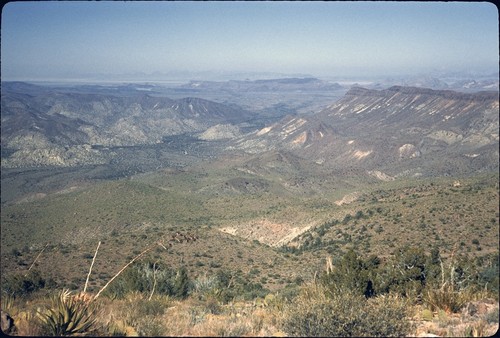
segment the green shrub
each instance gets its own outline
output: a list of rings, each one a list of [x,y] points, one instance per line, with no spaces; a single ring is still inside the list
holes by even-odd
[[[353,217],[349,214],[347,214],[342,221],[342,224],[346,225],[352,218]]]
[[[187,273],[187,271],[185,267],[181,267],[183,268],[179,269],[174,279],[173,288],[174,296],[176,296],[180,298],[186,298],[188,295],[190,289],[190,285],[191,283]]]
[[[391,259],[377,275],[374,281],[376,294],[394,292],[406,297],[414,298],[421,294],[425,285],[427,273],[426,266],[427,258],[422,249],[413,247],[403,247],[397,251]]]
[[[235,290],[237,295],[241,296],[244,300],[252,300],[258,297],[264,298],[269,292],[269,290],[265,288],[259,283],[258,283],[247,282],[240,285],[236,286]]]
[[[22,256],[22,254],[17,248],[13,248],[11,251],[11,254],[14,256],[19,257],[17,256]]]
[[[433,319],[433,315],[432,311],[428,309],[424,309],[422,312],[422,319],[425,321],[432,321]]]
[[[341,259],[332,271],[327,273],[322,276],[321,280],[324,286],[340,291],[348,291],[353,292],[359,295],[370,297],[374,295],[373,284],[372,278],[377,268],[380,261],[376,256],[370,256],[367,262],[363,261],[354,250],[349,250]]]
[[[42,278],[40,272],[36,270],[30,270],[27,274],[23,275],[19,274],[7,276],[2,283],[2,293],[15,297],[21,296],[25,296],[29,294],[45,287],[46,283],[45,279]]]
[[[493,295],[498,299],[499,291],[499,275],[500,277],[499,268],[499,257],[498,253],[491,255],[487,255],[483,257],[479,257],[476,261],[475,265],[479,267],[477,282],[479,288],[484,289],[490,290]]]
[[[155,294],[166,295],[181,298],[186,298],[191,288],[191,282],[185,268],[175,270],[160,264],[149,262],[142,263],[135,263],[122,273],[107,289],[104,294],[112,298],[122,298],[127,294],[131,292],[139,292],[149,294],[154,291]]]

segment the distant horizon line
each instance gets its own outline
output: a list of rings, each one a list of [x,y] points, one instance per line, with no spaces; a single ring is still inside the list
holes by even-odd
[[[440,79],[446,78],[469,79],[473,80],[480,78],[496,78],[500,80],[498,71],[478,74],[438,74],[422,73],[393,75],[393,74],[375,76],[375,75],[368,76],[358,75],[332,75],[320,76],[301,74],[271,74],[259,76],[225,77],[212,77],[200,78],[199,76],[189,77],[173,77],[161,79],[157,78],[140,78],[112,76],[107,78],[103,77],[56,77],[52,78],[44,77],[14,77],[2,78],[0,82],[18,82],[45,83],[49,82],[56,83],[148,83],[167,83],[172,84],[179,83],[184,83],[192,81],[210,81],[215,82],[238,81],[249,81],[294,78],[302,79],[307,78],[313,78],[326,81],[364,81],[373,82],[379,80],[399,79],[425,77]]]
[[[458,77],[462,78],[467,77],[499,77],[499,69],[460,69],[431,69],[416,71],[395,71],[364,73],[358,71],[337,73],[329,71],[322,74],[303,72],[255,71],[235,70],[204,70],[200,71],[178,70],[144,72],[140,71],[123,73],[97,73],[49,76],[37,75],[32,76],[28,75],[12,75],[2,76],[2,81],[45,82],[108,82],[112,83],[119,82],[171,82],[194,81],[218,81],[241,80],[275,79],[282,78],[316,78],[324,80],[340,79],[351,80],[375,80],[393,78],[403,78],[429,76],[439,78]]]

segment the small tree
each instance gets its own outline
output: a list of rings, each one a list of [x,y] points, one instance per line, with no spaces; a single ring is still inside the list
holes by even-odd
[[[374,293],[372,277],[374,273],[371,269],[375,269],[378,265],[374,261],[369,265],[359,258],[356,252],[351,249],[344,255],[338,264],[334,267],[333,271],[325,273],[322,278],[323,284],[328,287],[339,290],[348,290],[360,295],[365,295],[366,297],[370,297],[374,295]]]
[[[406,246],[398,250],[390,263],[386,265],[384,271],[379,276],[379,292],[385,292],[394,291],[403,296],[407,296],[413,298],[421,294],[426,282],[426,256],[424,252],[421,248],[411,247]]]

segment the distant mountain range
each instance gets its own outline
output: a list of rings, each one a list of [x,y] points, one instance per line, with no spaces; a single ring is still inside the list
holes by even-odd
[[[428,88],[439,90],[445,89],[463,92],[492,91],[499,91],[499,83],[498,74],[495,76],[491,76],[484,78],[460,77],[456,78],[438,77],[428,75],[404,77],[402,78],[387,78],[381,81],[377,81],[370,85],[370,89],[381,89],[396,85],[401,86]]]
[[[201,133],[214,126],[244,124],[255,117],[254,113],[238,108],[198,98],[187,98],[175,100],[135,92],[128,96],[120,95],[58,92],[32,85],[17,83],[7,84],[3,83],[1,105],[2,110],[1,131],[2,156],[11,155],[2,159],[2,166],[74,165],[107,162],[94,146],[132,146],[161,143],[164,137],[189,133]]]
[[[251,92],[294,92],[337,91],[346,87],[336,82],[331,82],[312,77],[305,78],[291,78],[238,81],[234,80],[224,81],[191,81],[185,85],[178,86],[179,90],[188,90],[196,92],[211,91],[227,91],[236,93]],[[419,76],[412,76],[397,78],[387,78],[376,81],[370,81],[369,89],[384,89],[394,86],[400,86],[426,88],[440,90],[445,89],[463,92],[492,91],[498,91],[499,87],[499,82],[498,77],[476,78],[441,78],[428,75],[423,75]]]
[[[339,90],[343,87],[337,83],[331,83],[312,77],[307,78],[288,78],[247,81],[237,81],[233,80],[220,82],[214,81],[191,81],[187,84],[179,87],[183,89],[198,90],[231,91],[239,93],[248,92],[268,92],[291,91]]]
[[[63,91],[22,83],[2,83],[2,118],[1,123],[2,167],[13,167],[57,165],[62,166],[103,163],[110,161],[99,149],[103,147],[115,147],[163,144],[166,137],[185,134],[205,142],[224,139],[226,152],[252,153],[252,161],[262,168],[266,167],[266,159],[276,163],[288,163],[284,170],[296,170],[289,166],[296,161],[295,167],[311,166],[346,173],[351,169],[377,179],[390,180],[404,176],[429,176],[467,174],[479,171],[499,170],[499,103],[497,91],[469,93],[416,87],[396,86],[381,90],[353,87],[339,100],[320,111],[305,115],[289,115],[275,123],[262,127],[258,113],[245,110],[234,105],[228,105],[198,98],[170,99],[149,93],[152,87],[135,85],[121,88],[117,93],[95,93],[99,88]],[[340,86],[312,78],[290,78],[257,81],[191,82],[184,88],[198,88],[207,87],[211,90],[230,90],[241,95],[248,91],[279,91],[310,90],[330,88],[334,90]]]

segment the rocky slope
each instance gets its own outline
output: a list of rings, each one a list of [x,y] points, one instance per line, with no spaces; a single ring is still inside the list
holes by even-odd
[[[371,90],[358,87],[353,88],[340,100],[315,115],[296,117],[287,117],[276,123],[238,139],[232,148],[255,154],[278,149],[287,149],[315,164],[338,168],[354,167],[364,169],[368,174],[389,179],[404,175],[431,175],[464,174],[484,170],[498,169],[499,115],[498,92],[482,92],[471,94],[421,88],[395,86],[385,90]]]
[[[237,133],[236,125],[252,119],[255,114],[233,106],[229,106],[197,98],[187,98],[175,100],[138,93],[125,96],[119,95],[60,92],[31,85],[14,84],[3,86],[1,103],[2,113],[1,127],[2,159],[2,167],[53,165],[72,166],[70,165],[105,163],[107,160],[94,146],[103,146],[108,147],[145,145],[161,143],[166,136],[188,133],[202,133],[211,127],[224,124],[226,131],[225,138],[229,133]],[[209,134],[204,137],[221,137],[220,133],[214,136]]]
[[[105,163],[111,159],[99,149],[117,147],[161,144],[171,135],[189,134],[207,142],[225,140],[229,151],[242,151],[257,156],[268,152],[279,153],[288,152],[310,166],[327,168],[337,173],[363,172],[365,176],[387,181],[403,176],[468,174],[479,171],[498,170],[499,110],[498,92],[463,93],[446,90],[396,86],[381,90],[353,87],[339,100],[317,113],[287,116],[279,121],[258,130],[248,133],[257,114],[237,107],[197,98],[171,99],[138,91],[126,94],[100,94],[84,92],[65,92],[18,83],[2,86],[2,167],[53,165],[66,166]],[[271,91],[275,88],[313,88],[327,85],[319,80],[306,78],[253,81],[230,81],[221,83],[222,88],[234,86],[242,92],[261,89]],[[255,163],[264,161],[252,159]]]

